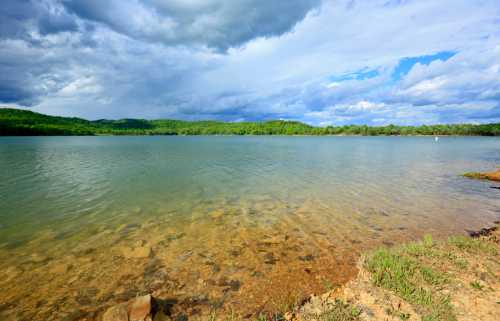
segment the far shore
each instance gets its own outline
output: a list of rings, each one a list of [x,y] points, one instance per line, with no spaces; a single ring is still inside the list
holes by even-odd
[[[427,135],[370,135],[348,134],[324,134],[320,135],[306,134],[295,134],[291,135],[281,134],[246,134],[242,135],[232,134],[159,134],[103,134],[81,135],[74,135],[68,134],[70,135],[0,135],[0,137],[140,137],[144,136],[149,137],[421,137],[432,138],[436,137],[443,138],[469,138],[467,137],[476,138],[480,137],[483,138],[495,138],[500,136],[469,135],[435,135],[431,134]]]
[[[296,120],[237,121],[239,122],[211,120],[187,121],[183,120],[167,119],[148,120],[144,119],[127,119],[111,120],[103,119],[91,121],[85,119],[77,118],[51,116],[24,110],[8,108],[0,108],[0,136],[81,136],[104,135],[204,135],[245,135],[260,136],[264,135],[295,136],[500,136],[500,124],[496,123],[488,124],[444,124],[409,126],[405,126],[390,124],[382,126],[372,126],[355,124],[343,125],[315,126]]]

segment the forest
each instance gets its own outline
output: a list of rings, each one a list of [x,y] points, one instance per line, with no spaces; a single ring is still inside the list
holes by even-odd
[[[384,126],[351,125],[337,126],[317,127],[296,121],[275,120],[259,122],[188,121],[164,119],[156,120],[132,119],[108,120],[97,120],[93,121],[77,118],[50,116],[26,110],[6,108],[0,108],[0,136],[58,136],[81,135],[338,135],[385,136],[440,135],[482,136],[500,136],[500,123],[486,124],[454,124],[407,126],[390,125]]]

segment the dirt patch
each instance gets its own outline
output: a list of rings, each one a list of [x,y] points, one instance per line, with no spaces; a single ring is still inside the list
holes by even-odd
[[[459,236],[450,238],[446,241],[434,242],[430,236],[425,237],[422,241],[391,248],[383,248],[361,258],[358,264],[359,272],[358,276],[344,286],[321,296],[313,297],[295,312],[287,314],[287,319],[304,321],[315,320],[321,321],[332,320],[346,321],[351,320],[418,320],[433,321],[442,320],[459,321],[500,320],[500,231],[496,228],[487,228],[488,233],[475,233],[473,237]]]

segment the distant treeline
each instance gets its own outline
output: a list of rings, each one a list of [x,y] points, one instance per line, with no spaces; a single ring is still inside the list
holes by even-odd
[[[29,111],[16,109],[0,108],[0,136],[74,135],[364,135],[368,136],[387,135],[455,135],[474,136],[500,136],[500,123],[476,125],[471,124],[406,126],[398,126],[394,125],[382,126],[350,125],[342,126],[315,127],[296,121],[284,121],[280,120],[261,122],[230,122],[208,121],[153,120],[131,119],[90,121],[78,118],[57,117],[45,115]]]

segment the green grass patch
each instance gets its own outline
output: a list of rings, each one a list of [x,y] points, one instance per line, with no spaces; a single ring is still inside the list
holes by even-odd
[[[448,297],[439,293],[440,287],[447,282],[447,276],[443,273],[436,270],[429,266],[423,264],[418,258],[421,256],[432,257],[441,255],[438,250],[434,248],[435,244],[430,236],[426,236],[422,242],[408,244],[399,248],[389,249],[384,248],[377,251],[367,260],[367,268],[372,274],[374,285],[388,289],[407,301],[415,307],[417,311],[423,315],[423,320],[430,321],[438,320],[447,321],[452,321],[456,320],[453,310]]]
[[[475,254],[480,254],[484,253],[493,255],[497,255],[497,249],[493,245],[486,241],[482,239],[478,238],[474,238],[463,236],[453,236],[448,239],[448,243],[453,246],[459,249]]]
[[[483,290],[484,286],[479,283],[479,281],[474,281],[470,283],[471,287],[477,290]]]

